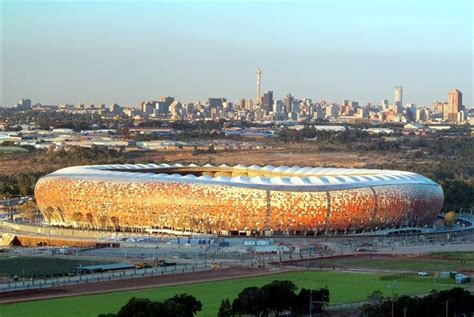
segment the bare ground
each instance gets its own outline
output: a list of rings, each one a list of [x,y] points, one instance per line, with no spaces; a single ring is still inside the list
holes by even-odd
[[[295,269],[290,269],[274,271],[264,269],[240,267],[223,268],[223,269],[201,272],[187,273],[159,276],[138,278],[83,284],[72,285],[66,286],[41,289],[25,290],[0,293],[0,304],[16,303],[21,302],[73,296],[87,295],[148,288],[180,285],[213,281],[236,279],[246,277],[251,277],[288,272]]]

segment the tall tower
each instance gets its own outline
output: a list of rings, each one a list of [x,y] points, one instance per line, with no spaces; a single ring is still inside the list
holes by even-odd
[[[259,104],[261,103],[261,83],[262,71],[259,69],[257,69],[256,74],[256,103]]]
[[[396,113],[401,113],[403,109],[403,87],[399,86],[396,86],[394,92],[394,104],[396,111]]]

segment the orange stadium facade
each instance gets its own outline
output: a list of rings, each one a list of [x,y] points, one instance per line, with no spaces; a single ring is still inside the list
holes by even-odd
[[[40,179],[35,187],[35,196],[39,207],[47,222],[54,225],[109,230],[127,230],[162,229],[177,232],[196,232],[228,235],[239,234],[299,234],[331,232],[356,232],[406,226],[418,226],[433,225],[443,204],[443,191],[438,184],[420,175],[408,172],[387,170],[269,166],[234,166],[146,164],[127,165],[102,165],[71,167],[59,170]]]

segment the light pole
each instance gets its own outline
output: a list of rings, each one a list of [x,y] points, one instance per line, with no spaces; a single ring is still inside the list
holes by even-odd
[[[395,284],[392,284],[388,285],[388,288],[391,289],[392,294],[391,295],[391,316],[393,317],[395,316],[394,311],[394,294],[395,296],[394,292],[397,287],[397,285]],[[396,282],[395,280],[394,282]]]
[[[406,317],[407,308],[406,306],[403,310],[404,317]]]
[[[448,317],[449,309],[448,307],[449,305],[448,306],[449,300],[446,300],[446,309],[445,314],[446,312],[446,317]]]

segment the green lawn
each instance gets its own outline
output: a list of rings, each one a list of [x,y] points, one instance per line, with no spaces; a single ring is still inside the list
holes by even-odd
[[[273,280],[292,280],[298,287],[313,288],[317,289],[326,286],[330,289],[331,303],[341,303],[365,300],[368,294],[375,290],[382,290],[388,297],[390,292],[388,285],[393,284],[393,281],[380,281],[378,274],[369,274],[313,271],[278,274],[267,276],[215,282],[201,283],[178,286],[156,288],[141,290],[109,293],[105,294],[64,298],[7,305],[0,306],[0,317],[57,316],[66,316],[70,317],[79,316],[96,316],[100,313],[115,312],[131,297],[144,297],[156,300],[162,300],[179,293],[188,293],[197,297],[204,304],[203,311],[199,316],[216,316],[221,300],[227,297],[232,300],[243,288],[251,286],[260,286]],[[397,293],[410,295],[426,293],[433,289],[448,289],[453,285],[441,284],[435,284],[431,282],[424,283],[416,282],[397,282]]]
[[[75,270],[80,265],[91,265],[105,262],[77,259],[69,259],[50,257],[0,257],[0,276],[5,276],[16,275],[21,276],[25,273],[25,276],[35,276],[37,277],[41,275],[59,273],[67,273]],[[111,263],[110,261],[105,263]]]
[[[463,255],[468,261],[462,264],[460,259],[461,255],[450,253],[441,259],[437,259],[389,258],[378,258],[375,256],[372,258],[362,257],[364,258],[352,257],[329,259],[316,260],[312,265],[316,267],[322,265],[325,267],[329,267],[333,266],[345,268],[383,269],[393,270],[426,271],[458,271],[464,269],[474,269],[474,260],[468,260],[468,255]]]
[[[458,251],[460,252],[436,252],[430,253],[431,255],[441,257],[445,259],[452,260],[459,260],[457,261],[463,260],[470,261],[474,262],[474,252],[466,251],[462,251],[464,252]]]
[[[10,146],[0,146],[0,154],[5,153],[18,153],[20,152],[25,153],[29,151],[25,149],[20,147]]]

